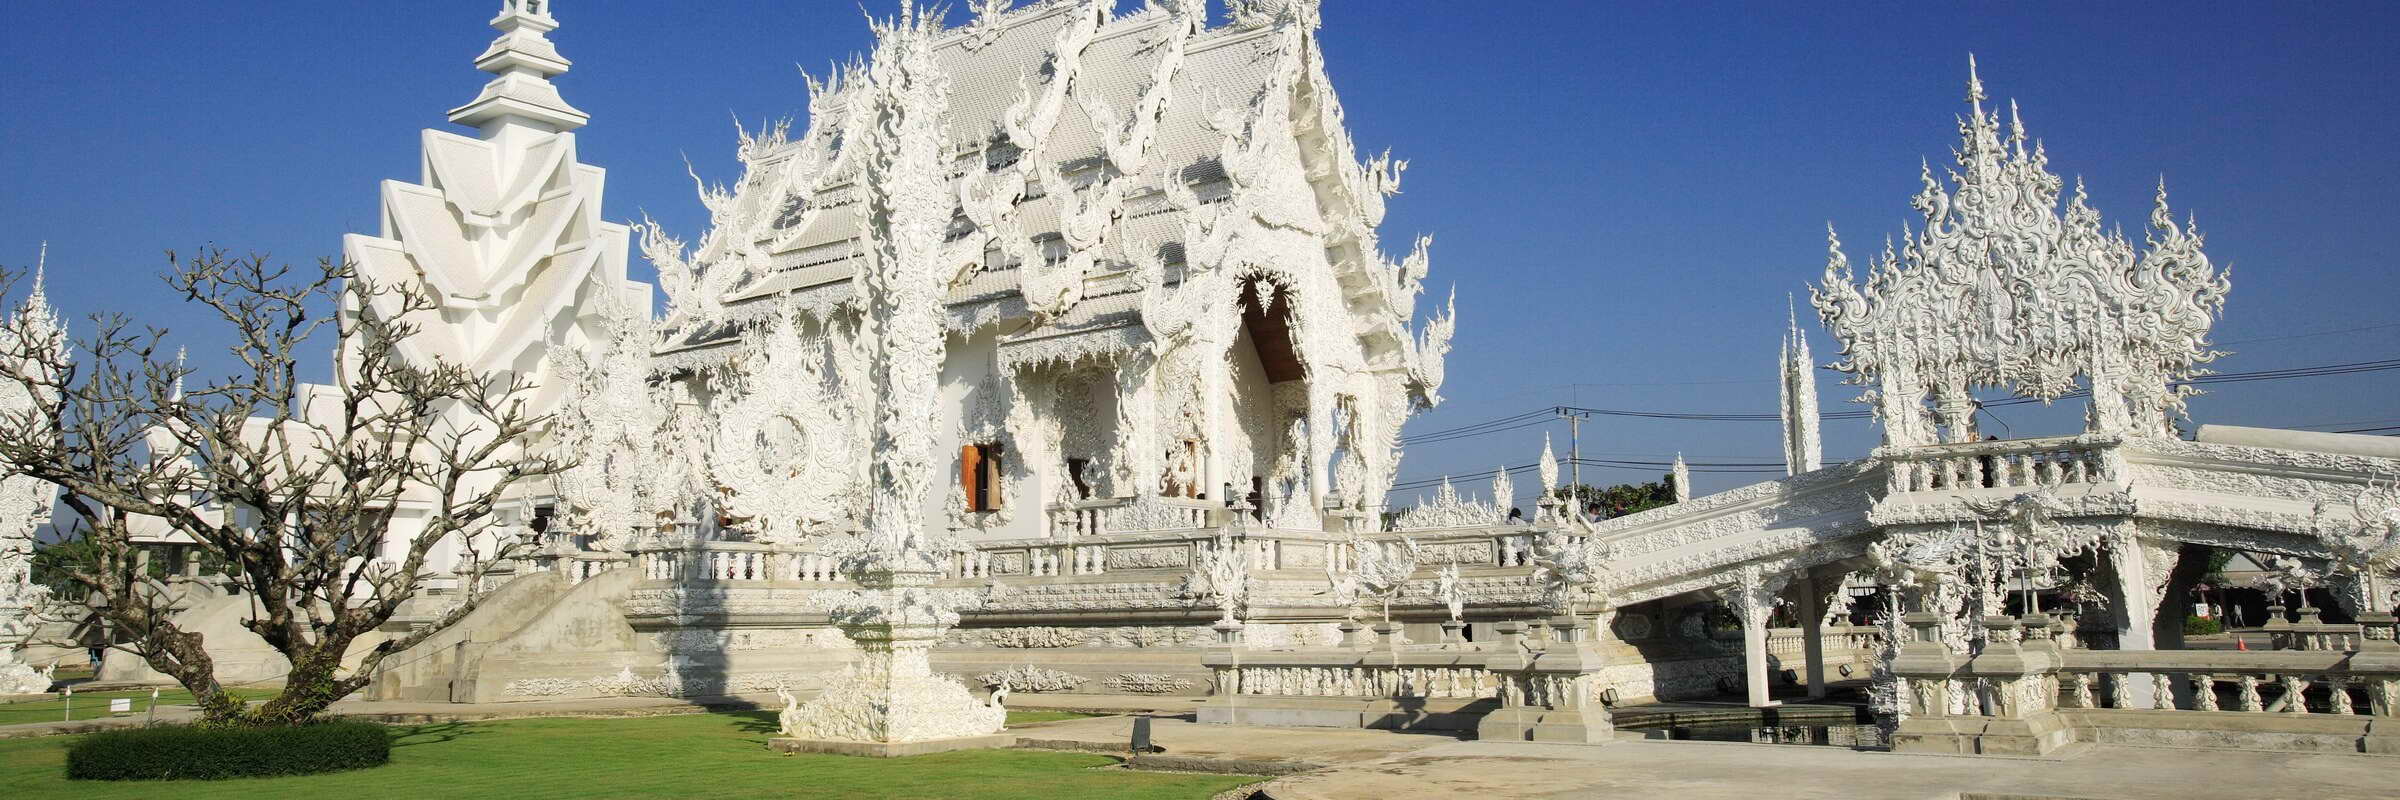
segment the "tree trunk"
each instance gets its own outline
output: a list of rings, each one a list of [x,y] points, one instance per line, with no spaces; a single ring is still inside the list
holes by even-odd
[[[348,639],[338,643],[322,639],[316,646],[302,650],[292,657],[292,668],[285,678],[285,687],[277,696],[265,702],[249,715],[254,723],[262,725],[299,725],[309,723],[333,703],[357,688],[352,682],[340,677],[341,656],[347,649]]]
[[[174,679],[191,693],[204,721],[212,723],[238,722],[246,713],[246,704],[228,692],[216,679],[213,660],[204,648],[202,634],[170,629],[154,633],[141,653],[151,668]]]

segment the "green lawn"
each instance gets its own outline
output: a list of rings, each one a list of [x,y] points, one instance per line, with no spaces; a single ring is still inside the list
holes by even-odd
[[[1098,715],[1067,711],[1048,711],[1034,710],[1022,711],[1012,710],[1007,712],[1006,724],[1011,726],[1071,719],[1089,718]]]
[[[85,720],[110,716],[108,699],[128,698],[133,700],[131,713],[118,716],[142,716],[150,706],[150,689],[75,694],[70,708],[68,701],[54,695],[52,699],[27,702],[0,704],[0,725],[64,721],[70,709],[74,720]],[[189,692],[179,689],[163,689],[157,702],[162,707],[191,704],[193,700]],[[277,691],[269,689],[232,689],[233,694],[241,699],[254,701],[273,697]]]
[[[1009,798],[1202,798],[1258,779],[1233,776],[1134,772],[1108,768],[1113,759],[1091,754],[1014,750],[962,751],[898,759],[776,754],[764,742],[775,733],[773,713],[764,711],[619,719],[542,719],[396,726],[392,764],[368,770],[305,777],[199,782],[69,782],[63,778],[64,750],[73,737],[0,740],[0,798],[206,798],[308,797],[349,799],[502,796],[512,799],[646,797]]]

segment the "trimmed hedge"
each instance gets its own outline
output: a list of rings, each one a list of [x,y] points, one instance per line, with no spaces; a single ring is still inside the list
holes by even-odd
[[[205,780],[260,776],[301,775],[379,766],[389,761],[391,745],[386,728],[380,724],[352,721],[325,721],[301,726],[243,727],[192,725],[165,725],[100,732],[86,736],[68,748],[67,778],[89,780]]]
[[[2222,624],[2218,619],[2191,615],[2186,618],[2183,631],[2185,635],[2212,635],[2224,632]]]

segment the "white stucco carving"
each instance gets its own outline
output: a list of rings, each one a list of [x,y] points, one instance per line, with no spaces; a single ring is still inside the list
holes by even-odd
[[[2331,512],[2322,504],[2316,505],[2315,516],[2319,523],[2315,532],[2332,556],[2331,567],[2353,584],[2353,601],[2359,611],[2382,612],[2393,610],[2392,578],[2400,575],[2400,477],[2374,477],[2354,495],[2346,509]]]
[[[2176,224],[2160,188],[2144,250],[2105,228],[2079,187],[2062,212],[2057,206],[2063,181],[2049,170],[2041,143],[2030,141],[2012,103],[2005,137],[1997,111],[1985,111],[1983,86],[1970,65],[1970,114],[1959,123],[1963,141],[1946,189],[1927,165],[1914,206],[1925,221],[1897,250],[1887,243],[1862,290],[1836,238],[1822,284],[1810,293],[1828,329],[1842,342],[1844,359],[1833,365],[1869,387],[1890,446],[1934,443],[1936,422],[1944,442],[1975,441],[1973,389],[1994,387],[2045,400],[2060,398],[2088,377],[2094,390],[2090,428],[2098,432],[2166,436],[2192,388],[2176,386],[2217,356],[2205,340],[2229,288],[2201,250],[2201,237],[2192,226]],[[1959,319],[1994,319],[1991,325],[1953,325]],[[1929,391],[1935,405],[1929,418],[1923,403]]]
[[[49,521],[58,490],[47,482],[16,474],[0,474],[0,695],[47,692],[52,675],[20,660],[18,649],[34,632],[50,592],[32,581],[33,554],[38,530]],[[47,301],[44,286],[47,244],[43,245],[28,295],[0,326],[0,352],[66,354],[66,330]],[[35,409],[35,399],[17,379],[0,379],[0,421],[10,425]],[[13,372],[33,368],[25,362],[4,365]]]

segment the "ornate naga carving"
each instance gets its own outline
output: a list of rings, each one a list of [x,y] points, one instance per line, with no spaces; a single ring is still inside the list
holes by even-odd
[[[1381,600],[1382,619],[1389,623],[1391,603],[1404,587],[1423,559],[1423,548],[1414,537],[1402,537],[1398,540],[1380,541],[1369,540],[1354,530],[1348,543],[1350,554],[1349,570],[1363,591]]]
[[[1989,386],[2048,401],[2067,395],[2085,377],[2094,391],[2089,427],[2095,432],[2166,436],[2192,389],[2179,385],[2219,355],[2205,341],[2230,286],[2201,251],[2202,237],[2191,225],[2177,225],[2168,209],[2162,182],[2142,252],[2121,234],[2105,231],[2079,185],[2062,213],[2057,206],[2063,182],[2049,170],[2041,144],[2030,143],[2012,105],[2009,131],[2003,139],[1998,112],[1985,112],[1983,89],[1970,64],[1969,115],[1959,122],[1963,140],[1946,189],[1927,165],[1914,206],[1924,219],[1923,230],[1903,233],[1903,246],[1887,244],[1861,287],[1837,238],[1829,234],[1829,258],[1823,282],[1810,292],[1824,324],[1842,342],[1844,359],[1832,365],[1867,387],[1892,447],[1933,443],[1935,431],[1922,403],[1930,390],[1943,439],[1954,442],[1974,440],[1972,391]]]
[[[2330,513],[2321,501],[2314,509],[2315,535],[2331,554],[2331,571],[2351,579],[2355,595],[2348,599],[2362,612],[2384,612],[2393,609],[2393,597],[2385,578],[2400,574],[2400,477],[2371,479],[2353,498],[2346,514]]]
[[[1613,557],[1611,545],[1588,535],[1576,535],[1569,530],[1553,528],[1534,538],[1531,559],[1534,569],[1527,580],[1539,587],[1544,604],[1557,613],[1572,614],[1576,601],[1604,595],[1609,574],[1607,565]]]
[[[1197,551],[1186,591],[1189,596],[1214,600],[1222,613],[1219,624],[1235,623],[1243,609],[1251,588],[1251,549],[1229,535],[1220,534],[1213,543],[1204,543]]]

